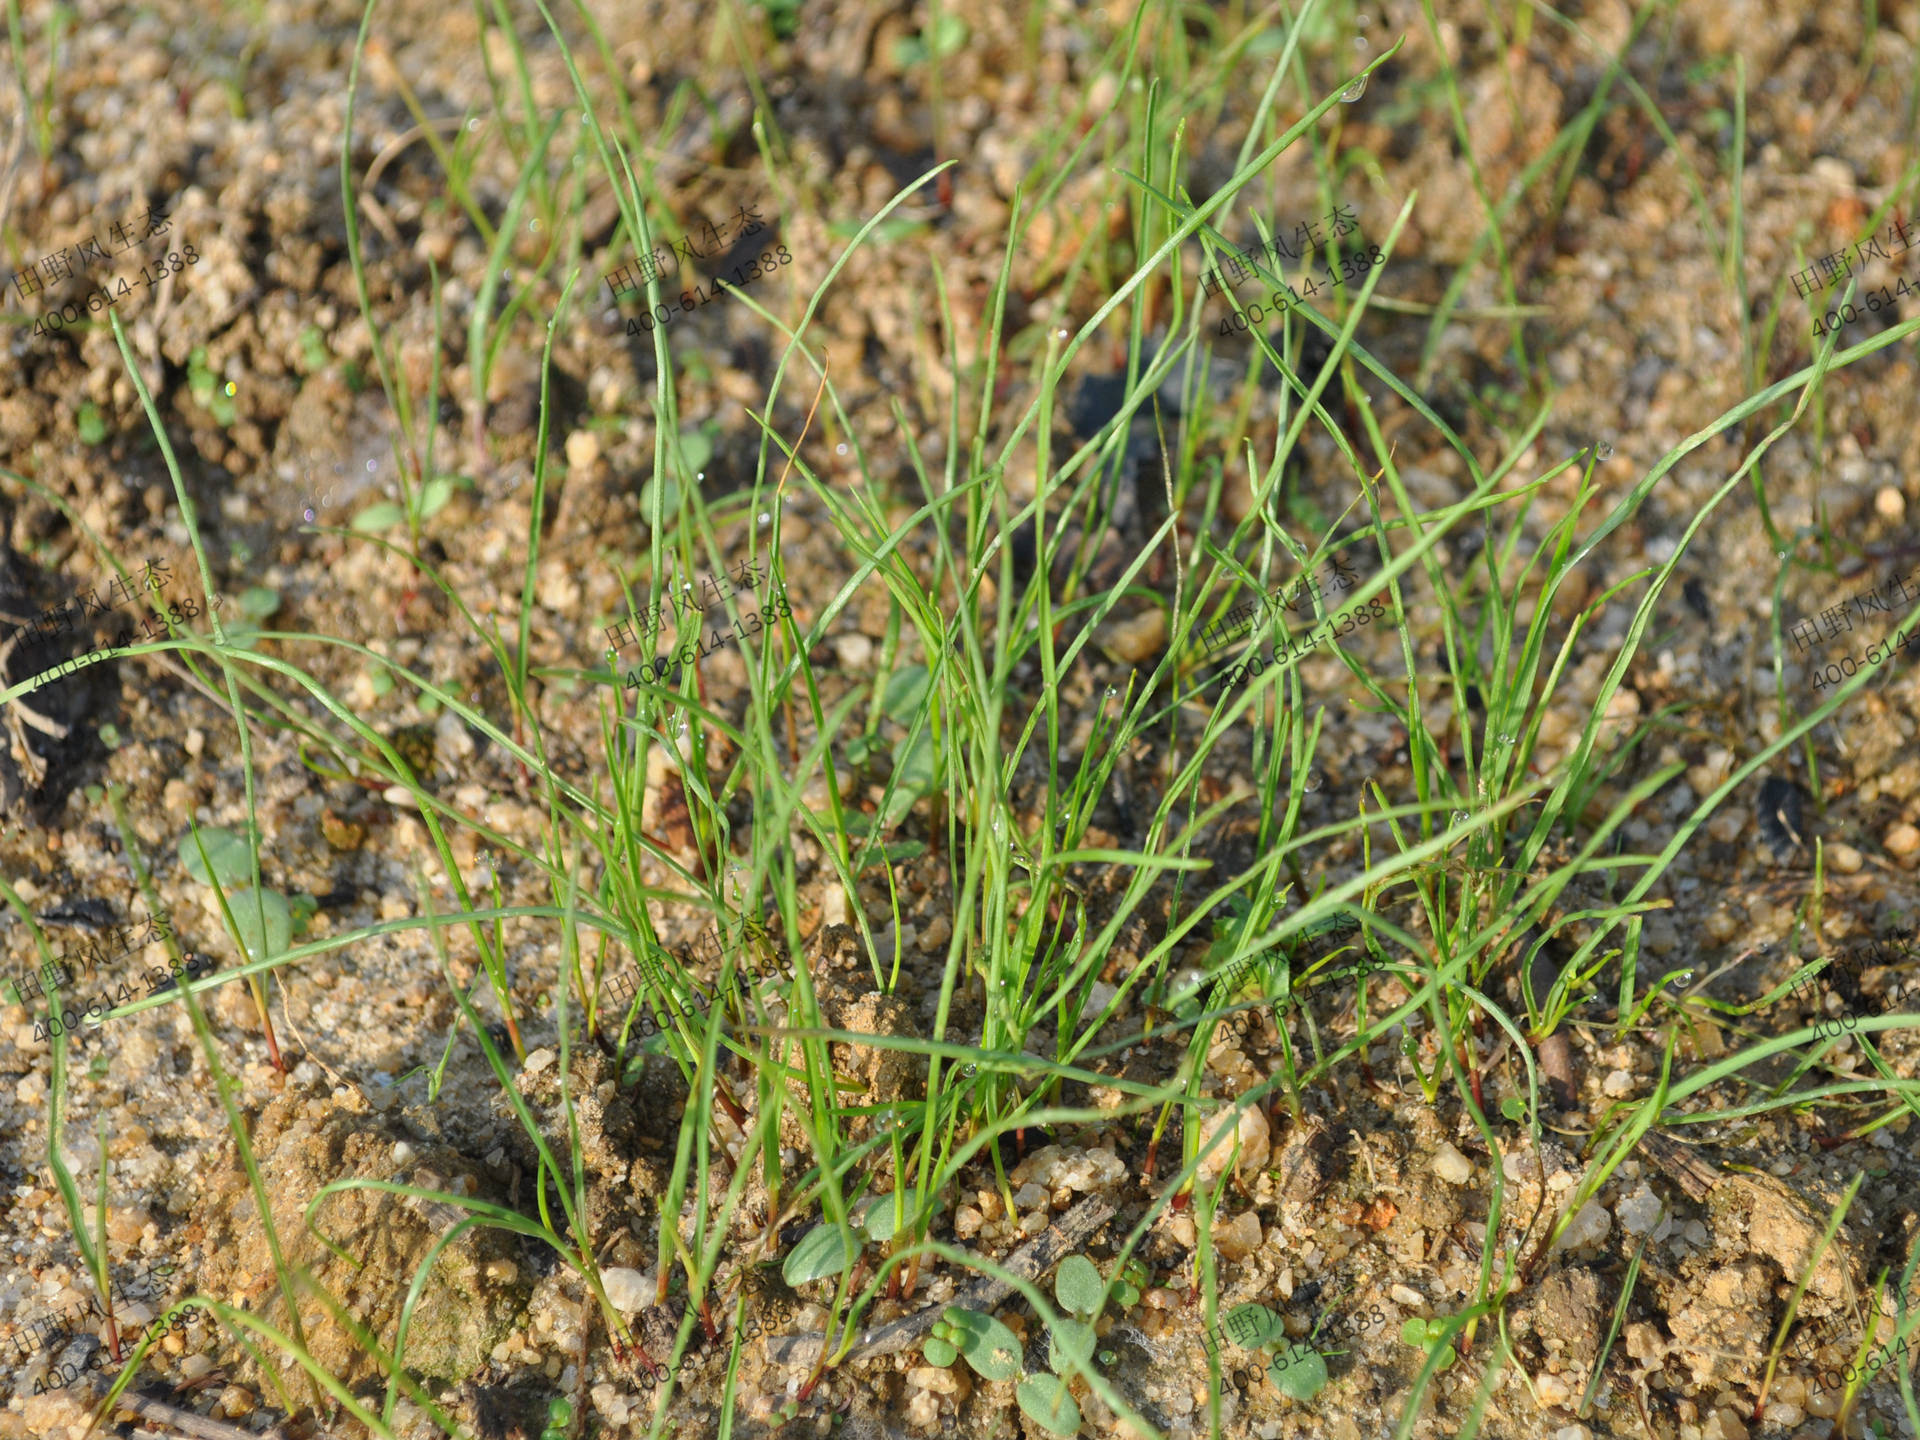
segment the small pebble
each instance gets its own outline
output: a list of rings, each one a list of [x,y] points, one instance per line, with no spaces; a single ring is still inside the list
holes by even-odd
[[[1467,1184],[1472,1179],[1472,1164],[1452,1143],[1442,1142],[1434,1154],[1432,1164],[1434,1172],[1445,1182],[1458,1186]]]
[[[872,663],[873,641],[865,635],[856,632],[834,636],[831,642],[843,669],[854,674],[864,674]]]
[[[1262,1228],[1257,1215],[1251,1210],[1243,1212],[1230,1223],[1215,1225],[1213,1236],[1215,1246],[1225,1259],[1237,1262],[1243,1260],[1259,1248],[1263,1238]]]
[[[1564,1407],[1572,1400],[1573,1390],[1565,1378],[1553,1374],[1543,1373],[1537,1376],[1535,1382],[1540,1401],[1545,1407]]]
[[[957,1394],[958,1382],[951,1369],[932,1366],[920,1366],[909,1371],[907,1378],[909,1385],[940,1394]]]
[[[1097,640],[1124,664],[1137,665],[1145,662],[1159,652],[1165,642],[1167,631],[1165,612],[1155,607],[1127,620],[1108,622],[1098,633]]]
[[[1715,815],[1706,826],[1710,838],[1722,843],[1730,843],[1739,837],[1746,825],[1746,813],[1737,807],[1730,807]]]
[[[1568,1225],[1556,1249],[1575,1250],[1598,1244],[1605,1239],[1611,1228],[1612,1220],[1610,1214],[1598,1200],[1591,1200],[1585,1204]]]
[[[569,470],[583,470],[591,466],[600,455],[600,443],[591,431],[579,430],[573,432],[566,438],[565,451]]]
[[[589,1395],[594,1407],[614,1428],[625,1426],[631,1412],[631,1401],[607,1382],[602,1382],[591,1387]]]
[[[939,1428],[940,1408],[938,1403],[930,1392],[918,1389],[909,1398],[904,1416],[912,1433],[929,1433]],[[765,1414],[756,1409],[750,1417],[756,1420],[766,1420],[772,1411],[769,1407]],[[760,1404],[770,1407],[770,1401],[762,1400]],[[950,1416],[948,1423],[949,1429],[953,1423]]]
[[[1920,851],[1920,829],[1909,823],[1903,822],[1892,827],[1885,835],[1883,843],[1889,853],[1899,859],[1905,859]]]
[[[650,1304],[656,1287],[653,1281],[640,1271],[625,1267],[610,1267],[601,1270],[600,1277],[609,1302],[624,1314],[635,1314]]]
[[[1644,1234],[1658,1224],[1663,1207],[1661,1201],[1647,1185],[1642,1184],[1637,1190],[1621,1199],[1616,1205],[1615,1213],[1623,1229],[1631,1234]]]
[[[1832,867],[1838,874],[1856,874],[1863,867],[1864,859],[1860,851],[1849,845],[1842,843],[1835,843],[1828,848],[1827,854]]]
[[[1892,486],[1884,486],[1877,493],[1875,499],[1875,510],[1883,518],[1896,522],[1902,519],[1905,513],[1906,505],[1903,495],[1898,489]]]

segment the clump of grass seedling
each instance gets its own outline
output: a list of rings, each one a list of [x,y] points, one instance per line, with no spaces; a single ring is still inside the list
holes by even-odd
[[[60,49],[65,33],[74,23],[77,13],[73,7],[59,0],[50,7],[47,32],[48,58],[44,83],[37,95],[27,73],[25,41],[18,0],[8,0],[7,10],[10,44],[21,100],[31,109],[33,122],[31,132],[36,150],[41,157],[43,177],[53,146],[53,106],[55,77],[59,72]]]
[[[919,476],[926,503],[919,513],[888,519],[911,484],[870,474],[858,453],[845,474],[822,478],[774,416],[793,396],[775,378],[764,419],[760,473],[731,496],[692,482],[703,462],[675,411],[680,361],[668,348],[668,331],[655,330],[655,360],[659,371],[654,475],[660,478],[644,493],[654,580],[758,546],[778,555],[782,508],[767,460],[773,446],[794,457],[792,490],[806,493],[831,520],[815,532],[842,545],[852,572],[838,595],[815,593],[811,627],[795,622],[741,649],[749,679],[744,713],[726,747],[710,748],[711,723],[695,718],[670,739],[677,720],[656,695],[641,699],[607,728],[605,779],[611,795],[548,762],[539,706],[528,702],[536,652],[534,581],[548,508],[543,502],[550,420],[544,383],[518,629],[490,630],[470,614],[471,636],[491,651],[511,706],[511,723],[499,722],[459,695],[435,695],[433,684],[395,664],[377,661],[372,673],[377,694],[400,688],[426,714],[438,705],[486,735],[538,795],[553,831],[531,848],[555,882],[554,905],[521,912],[509,910],[496,889],[492,910],[478,917],[440,834],[445,807],[420,805],[441,849],[442,871],[470,925],[517,1051],[522,1054],[499,927],[507,922],[532,929],[567,915],[561,947],[584,1000],[600,979],[583,974],[572,946],[574,924],[596,928],[605,946],[625,944],[637,952],[654,937],[649,912],[663,904],[718,911],[721,876],[739,856],[745,876],[739,906],[757,915],[759,898],[771,892],[790,935],[799,935],[799,885],[787,849],[790,814],[811,830],[850,895],[875,867],[891,888],[896,865],[930,842],[966,863],[957,870],[946,988],[938,1026],[929,1035],[925,1102],[897,1105],[895,1172],[931,1186],[952,1140],[987,1129],[1058,1123],[1062,1108],[1034,1119],[1058,1095],[1065,1067],[1086,1065],[1139,1001],[1165,992],[1171,958],[1222,908],[1231,916],[1205,972],[1211,980],[1248,960],[1279,977],[1276,951],[1298,953],[1313,931],[1342,904],[1386,916],[1379,933],[1417,956],[1414,964],[1395,960],[1414,996],[1394,1013],[1370,1010],[1363,985],[1353,1042],[1297,1061],[1283,1026],[1281,1068],[1271,1089],[1298,1114],[1298,1095],[1350,1060],[1365,1070],[1367,1049],[1391,1026],[1421,1024],[1435,1042],[1430,1071],[1420,1079],[1431,1099],[1450,1075],[1461,1098],[1476,1096],[1488,1052],[1478,1032],[1475,998],[1499,968],[1529,959],[1527,944],[1561,922],[1554,898],[1584,873],[1619,863],[1601,851],[1641,795],[1626,796],[1617,815],[1595,822],[1626,780],[1616,774],[1632,746],[1621,747],[1618,760],[1592,743],[1608,701],[1639,644],[1637,627],[1622,645],[1615,672],[1591,702],[1594,720],[1558,765],[1541,763],[1551,795],[1535,795],[1535,734],[1558,690],[1559,667],[1574,660],[1577,635],[1600,619],[1600,600],[1583,608],[1562,646],[1554,601],[1560,580],[1600,538],[1581,517],[1590,495],[1583,485],[1562,526],[1497,522],[1532,501],[1530,475],[1485,475],[1464,443],[1455,441],[1476,492],[1439,511],[1422,511],[1407,495],[1390,453],[1366,458],[1380,492],[1366,494],[1371,525],[1357,532],[1381,563],[1350,600],[1389,593],[1396,602],[1424,578],[1441,601],[1438,637],[1429,627],[1408,637],[1426,655],[1441,640],[1459,735],[1479,737],[1457,766],[1455,737],[1436,733],[1410,660],[1402,682],[1362,674],[1352,655],[1355,684],[1404,721],[1409,762],[1421,797],[1419,805],[1374,787],[1368,813],[1336,829],[1350,838],[1354,830],[1382,853],[1367,852],[1367,873],[1315,898],[1310,913],[1269,920],[1276,883],[1291,873],[1305,894],[1321,841],[1303,837],[1297,783],[1290,792],[1279,775],[1310,773],[1320,732],[1299,723],[1298,673],[1288,664],[1238,689],[1163,777],[1165,783],[1128,789],[1116,759],[1152,733],[1160,700],[1186,705],[1194,698],[1173,659],[1141,673],[1136,705],[1133,690],[1090,715],[1075,704],[1077,665],[1100,664],[1085,640],[1111,613],[1117,596],[1141,597],[1148,564],[1174,576],[1168,656],[1179,653],[1215,582],[1206,551],[1217,544],[1221,555],[1263,554],[1251,563],[1262,582],[1277,546],[1301,564],[1274,516],[1287,460],[1306,425],[1325,417],[1313,397],[1296,414],[1266,473],[1250,475],[1258,503],[1226,542],[1216,534],[1195,536],[1171,519],[1139,549],[1139,559],[1118,584],[1087,585],[1092,547],[1085,558],[1063,553],[1067,531],[1052,520],[1067,509],[1089,511],[1088,534],[1097,534],[1103,501],[1098,450],[1117,464],[1126,429],[1183,359],[1204,374],[1210,362],[1178,324],[1157,354],[1137,335],[1128,358],[1131,393],[1106,438],[1063,460],[1049,451],[1056,397],[1091,332],[1036,354],[1038,398],[1026,421],[998,412],[1003,356],[1038,337],[992,335],[985,346],[977,386],[988,402],[980,406],[978,434],[961,430],[961,406],[942,439],[944,460],[929,468],[911,436],[906,474]],[[743,1083],[696,1047],[669,1049],[690,1094],[670,1181],[659,1197],[663,1276],[670,1246],[689,1270],[689,1294],[701,1293],[729,1236],[740,1190],[756,1180],[765,1185],[769,1216],[789,1212],[779,1193],[788,1184],[767,1138],[799,1088],[812,1092],[801,1114],[816,1152],[814,1176],[837,1186],[863,1160],[844,1129],[871,1107],[843,1104],[829,1046],[804,973],[787,1004],[789,1036],[756,1035],[757,1049],[727,1039],[751,1075]],[[496,230],[495,221],[468,202],[468,177],[483,139],[439,145],[437,130],[416,112],[448,174],[455,203],[470,215],[489,271],[468,309],[475,463],[485,465],[485,417],[492,369],[529,323],[540,324],[554,287],[544,278],[570,240],[550,223],[570,209],[551,203],[549,173],[597,148],[628,236],[637,244],[669,237],[643,234],[643,210],[665,214],[643,144],[617,92],[612,105],[590,91],[576,68],[577,113],[564,111],[547,119],[528,101],[514,157],[524,168]],[[439,475],[432,451],[441,402],[438,275],[434,276],[433,370],[420,394],[409,392],[411,370],[397,365],[388,322],[374,313],[359,239],[351,122],[360,54],[357,49],[342,151],[344,218],[362,313],[374,339],[369,363],[388,392],[401,437],[401,503],[377,513],[378,531],[410,524],[417,554],[420,523],[450,499],[453,478]],[[446,964],[446,984],[541,1154],[538,1227],[517,1213],[469,1205],[474,1217],[546,1241],[593,1284],[596,1243],[583,1184],[564,1156],[580,1153],[577,1139],[556,1157],[515,1091],[509,1065]],[[1138,1301],[1131,1273],[1109,1279],[1097,1298],[1089,1288],[1098,1273],[1090,1262],[1062,1263],[1054,1293],[1068,1318],[1050,1322],[1052,1374],[1020,1379],[1019,1402],[1036,1424],[1056,1434],[1078,1427],[1077,1408],[1064,1379],[1085,1369],[1085,1338],[1105,1298]],[[811,649],[851,604],[887,603],[887,632],[863,735],[855,711],[863,696],[831,711],[819,702]],[[1258,817],[1257,853],[1265,858],[1244,876],[1222,876],[1208,852],[1210,828],[1244,799],[1218,803],[1203,791],[1221,737],[1252,725]],[[927,1208],[899,1196],[874,1198],[816,1229],[788,1257],[788,1279],[845,1277],[858,1269],[867,1244],[895,1239],[890,1225]],[[1611,956],[1633,977],[1639,902],[1672,855],[1646,865],[1641,889],[1614,904],[1590,927],[1594,937],[1574,964],[1563,992],[1530,1002],[1527,1039],[1550,1035],[1593,968]],[[976,1373],[1010,1381],[1021,1374],[1014,1335],[989,1317],[949,1309],[925,1347],[929,1362],[951,1364],[964,1354]],[[700,860],[691,873],[641,827],[651,746],[677,748],[687,822]],[[874,817],[843,809],[831,784],[827,813],[792,811],[804,780],[824,770],[831,779],[844,761],[856,766],[885,760],[892,742],[889,790]],[[1218,482],[1195,456],[1239,449],[1232,434],[1198,425],[1180,444],[1169,444],[1168,483],[1175,513],[1191,513],[1190,501]],[[1202,219],[1156,197],[1176,193],[1183,177],[1150,164],[1137,214],[1139,252],[1195,234]],[[956,1091],[945,1047],[964,1037],[949,1022],[946,997],[978,987],[985,1004],[976,1042],[983,1055],[1029,1056],[1037,1026],[1049,1035],[1045,1064],[962,1056],[953,1060],[970,1079],[977,1060],[980,1078]],[[1443,433],[1439,420],[1361,347],[1342,335],[1322,374],[1363,380],[1351,390],[1356,420],[1375,419],[1363,375],[1388,386]],[[1111,128],[1070,116],[1034,169],[1036,193],[1082,170],[1089,145]],[[1142,912],[1165,913],[1164,936],[1115,989],[1100,972],[1123,926]],[[250,781],[249,706],[235,676],[267,673],[256,658],[238,650],[231,634],[202,650],[220,659]],[[287,663],[274,674],[293,677],[369,747],[388,757],[361,775],[361,759],[350,778],[391,783],[387,770],[411,779],[350,709]],[[1287,1364],[1276,1355],[1272,1376],[1286,1394],[1312,1396],[1325,1383],[1325,1363],[1310,1341],[1285,1345]],[[1291,140],[1252,133],[1234,173],[1211,191],[1222,205],[1269,168]],[[1099,864],[1130,873],[1121,904],[1089,923],[1081,887],[1091,851]],[[1483,528],[1485,580],[1477,583],[1440,559],[1436,547],[1455,528]],[[908,49],[907,60],[936,60],[965,41],[965,24],[938,14]],[[1034,499],[1024,510],[1002,479],[1024,431],[1038,441]],[[1180,1086],[1135,1088],[1128,1104],[1177,1108],[1184,1125],[1200,1125],[1207,1106],[1195,1092],[1180,1096]],[[734,1168],[710,1166],[718,1105],[746,1139],[742,1157],[764,1156],[758,1177],[749,1158]],[[536,271],[516,266],[513,245],[525,232],[520,209],[534,196],[549,229]],[[1007,538],[1039,517],[1042,553],[1034,557],[1039,580],[1023,584],[1014,574]],[[884,211],[845,238],[869,248],[906,243],[916,221],[888,220]],[[219,423],[231,406],[202,357],[190,368],[190,387]],[[1044,813],[1037,828],[1027,822],[1031,806],[1010,802],[1014,785],[1044,771]],[[1444,959],[1424,965],[1404,912],[1426,910],[1420,936],[1449,937]],[[256,865],[242,879],[222,883],[196,840],[208,884],[252,884],[254,896],[243,908],[260,913],[259,934],[268,940]],[[1148,1187],[1186,1195],[1199,1158],[1188,1146],[1185,1175],[1155,1175],[1150,1157]],[[1130,139],[1150,162],[1160,142],[1152,110],[1132,122],[1124,108],[1116,119],[1145,127]],[[1161,278],[1146,268],[1116,279],[1115,305],[1136,304],[1131,293]],[[1103,278],[1114,257],[1102,234],[1073,263],[1086,262]],[[1464,869],[1461,881],[1409,886],[1419,866]],[[301,339],[309,373],[333,363],[317,333]],[[536,978],[534,957],[514,981],[555,986],[556,1000],[572,993],[564,969],[558,979]],[[1435,317],[1435,342],[1468,279],[1465,270]],[[850,907],[856,927],[876,957],[875,936],[864,903]],[[199,548],[190,495],[174,475],[186,531]],[[1120,810],[1118,832],[1103,812],[1096,829],[1121,835],[1120,842],[1094,840],[1094,808]],[[562,297],[550,327],[564,345],[572,319]],[[1504,214],[1488,205],[1487,243],[1500,247]],[[350,361],[339,367],[348,387],[358,393],[369,377]],[[1625,522],[1644,490],[1622,503],[1599,534]],[[832,423],[844,432],[839,396],[822,382]],[[617,1349],[626,1336],[603,1296],[598,1297]],[[1528,418],[1508,408],[1485,412],[1495,427]],[[760,313],[765,290],[742,294],[743,313]],[[676,700],[708,701],[699,675]],[[571,67],[579,37],[553,34]],[[872,1293],[852,1299],[845,1325],[856,1324]],[[897,722],[906,733],[879,736],[879,715]],[[1419,1342],[1432,1352],[1440,1337],[1423,1321]],[[398,1344],[390,1367],[396,1385],[406,1383]],[[1214,228],[1236,224],[1223,207],[1211,210]],[[1193,874],[1213,872],[1197,893],[1184,887]],[[567,1214],[548,1214],[549,1196],[557,1190]],[[236,1140],[244,1148],[237,1108],[227,1105]],[[549,1410],[549,1435],[572,1421]],[[1469,716],[1469,694],[1485,698],[1482,714]],[[576,148],[547,162],[549,143]],[[197,1030],[205,1037],[196,997],[188,992]],[[659,863],[643,884],[643,855]],[[513,31],[498,29],[525,63]],[[465,603],[450,585],[442,590],[465,613]],[[1779,746],[1792,743],[1794,726],[1783,726]],[[1302,312],[1288,326],[1321,324]],[[1375,842],[1378,825],[1391,825],[1391,838]],[[666,460],[680,435],[678,469]],[[992,578],[993,600],[983,600],[982,580]],[[1165,266],[1179,283],[1180,255]],[[925,541],[912,567],[902,557]],[[723,1196],[715,1175],[734,1177]],[[752,826],[743,832],[740,815],[750,808]],[[916,1145],[920,1153],[905,1161],[900,1152]]]

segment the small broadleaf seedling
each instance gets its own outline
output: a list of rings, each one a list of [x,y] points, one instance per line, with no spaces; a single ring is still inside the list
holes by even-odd
[[[293,933],[292,913],[288,900],[277,891],[262,888],[257,898],[251,886],[233,894],[229,899],[235,925],[250,961],[281,954],[290,947]]]
[[[885,1243],[897,1234],[897,1203],[911,1218],[923,1197],[911,1191],[902,1197],[891,1194],[869,1197],[855,1205],[851,1218],[851,1237],[830,1221],[813,1228],[797,1243],[784,1262],[782,1275],[791,1287],[842,1273],[853,1267],[866,1240]]]
[[[1268,1373],[1271,1381],[1281,1393],[1299,1402],[1310,1401],[1326,1387],[1329,1377],[1324,1357],[1305,1343],[1294,1342],[1271,1362]]]
[[[1223,1326],[1226,1334],[1246,1348],[1255,1350],[1266,1349],[1279,1345],[1286,1340],[1284,1323],[1280,1315],[1269,1307],[1254,1302],[1236,1306],[1226,1317]]]
[[[904,1195],[888,1194],[871,1197],[856,1207],[856,1225],[874,1242],[884,1243],[893,1239],[903,1216],[909,1221],[920,1207],[922,1196],[914,1192],[908,1192]]]
[[[198,833],[205,850],[205,862],[191,832],[182,836],[177,847],[183,866],[196,881],[210,885],[216,882],[223,887],[246,884],[251,880],[252,870],[251,853],[247,838],[223,827],[207,827]]]
[[[1053,1435],[1074,1436],[1081,1426],[1081,1413],[1063,1381],[1048,1375],[1032,1375],[1023,1379],[1016,1388],[1016,1398],[1022,1411],[1039,1426]]]
[[[989,1315],[957,1307],[948,1307],[944,1314],[945,1325],[943,1335],[984,1379],[996,1381],[1010,1380],[1021,1372],[1021,1354],[1018,1339],[1009,1328]]]
[[[1062,1261],[1056,1274],[1055,1295],[1062,1308],[1070,1313],[1090,1319],[1096,1315],[1104,1302],[1107,1287],[1094,1264],[1083,1255],[1073,1254]]]
[[[1447,1329],[1444,1321],[1437,1319],[1423,1319],[1416,1317],[1404,1322],[1401,1332],[1403,1342],[1429,1352],[1442,1345]],[[1452,1345],[1446,1344],[1442,1350],[1437,1369],[1444,1370],[1450,1367],[1457,1357]]]
[[[1021,1376],[1015,1396],[1026,1415],[1048,1433],[1071,1436],[1079,1431],[1081,1412],[1061,1377],[1092,1366],[1098,1343],[1093,1323],[1111,1292],[1126,1306],[1138,1302],[1141,1292],[1135,1281],[1146,1277],[1136,1262],[1115,1275],[1110,1285],[1090,1259],[1077,1254],[1066,1258],[1055,1272],[1054,1297],[1068,1316],[1049,1325],[1049,1362],[1056,1374],[1023,1375],[1018,1338],[1004,1324],[979,1312],[949,1306],[922,1346],[927,1363],[946,1368],[962,1355],[981,1377],[999,1382]],[[1113,1352],[1101,1352],[1102,1363],[1113,1363]]]
[[[1268,1370],[1269,1380],[1284,1394],[1297,1401],[1309,1401],[1328,1384],[1328,1374],[1324,1357],[1307,1343],[1289,1341],[1282,1316],[1267,1306],[1250,1303],[1238,1306],[1225,1317],[1224,1328],[1228,1336],[1244,1347],[1273,1355]]]
[[[1091,1362],[1096,1344],[1096,1337],[1092,1325],[1073,1320],[1062,1320],[1050,1328],[1050,1344],[1049,1361],[1056,1374],[1067,1374],[1071,1368],[1088,1366]]]
[[[1094,1264],[1084,1256],[1076,1254],[1066,1258],[1055,1273],[1055,1297],[1064,1311],[1081,1319],[1065,1319],[1051,1327],[1049,1361],[1057,1375],[1090,1364],[1097,1339],[1091,1323],[1105,1301],[1107,1286]]]
[[[800,1239],[783,1263],[782,1274],[788,1286],[795,1287],[829,1276],[841,1274],[851,1267],[858,1255],[858,1240],[849,1241],[838,1225],[828,1222],[815,1227]]]

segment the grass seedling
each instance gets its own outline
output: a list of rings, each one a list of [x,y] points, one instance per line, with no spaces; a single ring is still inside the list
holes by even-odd
[[[183,867],[197,880],[214,888],[223,918],[242,955],[249,961],[271,960],[285,953],[291,945],[293,930],[292,908],[284,895],[258,885],[257,832],[250,826],[245,838],[223,828],[211,828],[203,832],[195,821],[180,839],[177,848]],[[258,974],[248,974],[247,981],[275,1069],[285,1073],[267,1003],[263,980]],[[228,895],[228,888],[250,882],[246,887]]]

